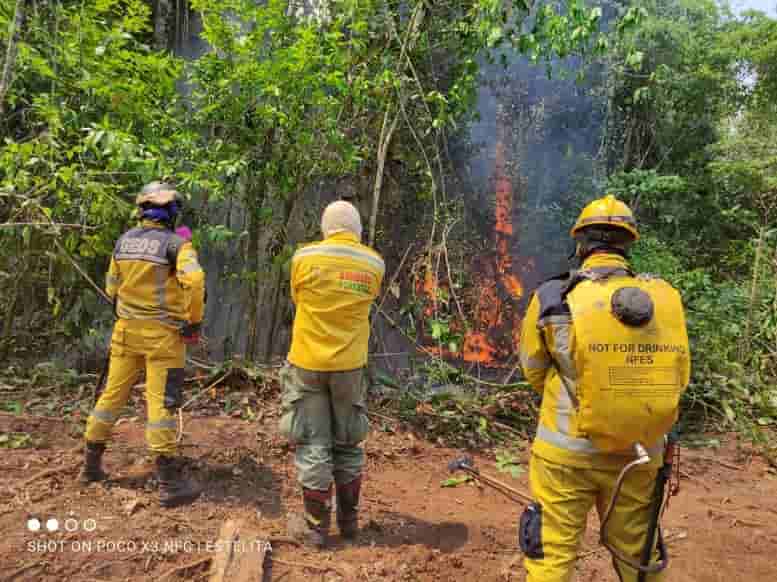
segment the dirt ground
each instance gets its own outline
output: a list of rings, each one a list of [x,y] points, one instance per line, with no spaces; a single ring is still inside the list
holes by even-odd
[[[228,518],[242,517],[272,543],[272,565],[264,579],[276,581],[430,581],[445,580],[520,581],[525,577],[516,543],[516,524],[522,508],[490,489],[468,484],[442,489],[449,460],[463,453],[425,441],[409,432],[374,430],[367,444],[368,468],[362,503],[363,534],[356,545],[346,544],[335,535],[331,549],[318,554],[296,546],[286,537],[287,512],[300,508],[291,453],[274,434],[274,417],[248,422],[229,417],[186,417],[182,452],[188,459],[188,471],[206,487],[202,498],[190,507],[164,511],[158,507],[152,466],[144,454],[142,419],[121,420],[105,461],[112,478],[107,485],[80,486],[75,482],[80,459],[79,442],[66,436],[62,420],[0,416],[0,432],[27,432],[43,438],[50,448],[1,450],[0,465],[0,580],[57,581],[205,580],[221,524]],[[681,493],[672,500],[664,525],[672,560],[667,580],[678,582],[777,581],[777,475],[757,456],[738,444],[733,436],[723,437],[720,449],[684,450]],[[608,554],[596,548],[596,519],[592,514],[576,581],[615,582]],[[526,474],[516,479],[497,471],[491,454],[474,455],[480,470],[526,489]],[[39,519],[40,531],[29,531],[31,519]],[[46,530],[57,519],[57,531]]]

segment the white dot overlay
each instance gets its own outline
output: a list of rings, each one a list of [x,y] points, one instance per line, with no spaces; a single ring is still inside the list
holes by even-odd
[[[27,526],[30,532],[36,532],[40,530],[41,526],[41,521],[36,518],[32,518],[27,521]]]
[[[58,530],[59,528],[59,523],[57,519],[55,518],[49,518],[46,523],[46,527],[49,532],[54,532]]]

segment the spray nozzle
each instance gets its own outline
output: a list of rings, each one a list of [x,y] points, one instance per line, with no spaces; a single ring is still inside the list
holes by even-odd
[[[634,445],[634,449],[637,456],[641,463],[639,464],[645,463],[650,461],[650,457],[645,447],[641,443],[637,442]]]

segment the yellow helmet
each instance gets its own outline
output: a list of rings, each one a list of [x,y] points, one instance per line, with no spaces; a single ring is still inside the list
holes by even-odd
[[[628,231],[633,237],[634,242],[639,239],[639,235],[634,216],[628,205],[609,194],[588,204],[582,211],[570,232],[571,237],[575,237],[581,229],[594,225],[617,227]]]

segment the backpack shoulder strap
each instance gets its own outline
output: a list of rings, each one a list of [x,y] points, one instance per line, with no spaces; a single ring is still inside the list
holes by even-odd
[[[182,237],[172,232],[171,233],[167,240],[166,252],[166,256],[171,266],[171,270],[175,273],[178,255],[182,247],[187,241]]]

